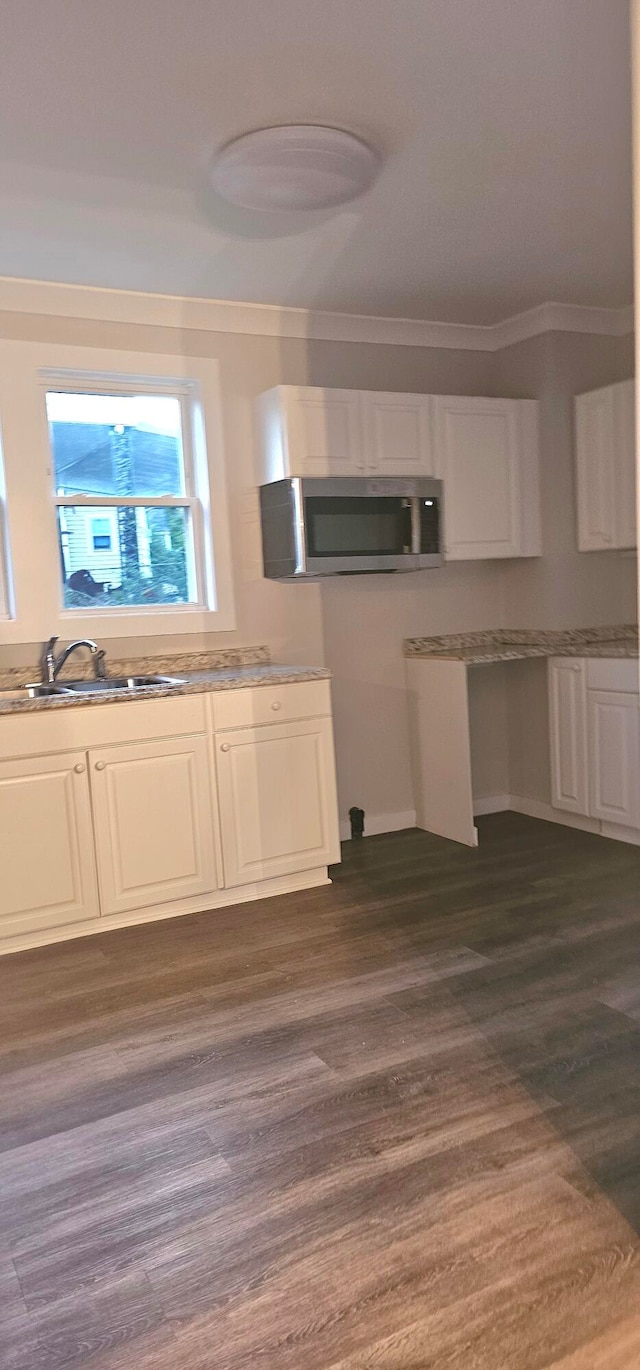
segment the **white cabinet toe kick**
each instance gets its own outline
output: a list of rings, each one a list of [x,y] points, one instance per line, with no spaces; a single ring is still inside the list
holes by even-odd
[[[0,954],[123,926],[205,910],[328,883],[328,866],[340,860],[330,682],[314,681],[173,698],[0,718]]]

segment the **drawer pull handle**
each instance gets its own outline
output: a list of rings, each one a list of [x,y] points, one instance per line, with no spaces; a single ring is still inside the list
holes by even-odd
[[[220,750],[225,753],[229,751],[230,749],[231,744],[227,743],[222,743],[224,744],[221,744]]]
[[[74,771],[78,774],[82,774],[85,770],[85,766],[81,763],[77,763],[74,767]]]
[[[280,702],[276,701],[272,703],[271,707],[273,711],[279,711],[282,707]]]
[[[103,761],[99,761],[95,763],[95,767],[96,771],[104,771],[106,763]]]

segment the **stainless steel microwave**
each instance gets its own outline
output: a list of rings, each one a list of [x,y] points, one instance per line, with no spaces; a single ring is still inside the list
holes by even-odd
[[[265,577],[277,579],[370,573],[402,572],[434,567],[441,565],[442,482],[431,478],[346,477],[342,478],[291,478],[260,486],[261,518]]]

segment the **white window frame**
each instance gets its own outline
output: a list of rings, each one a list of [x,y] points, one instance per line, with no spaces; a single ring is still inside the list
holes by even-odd
[[[2,636],[2,625],[10,623],[12,619],[13,597],[11,577],[11,563],[9,545],[7,501],[3,450],[0,442],[0,641]]]
[[[89,636],[100,639],[229,631],[235,628],[230,541],[222,437],[219,372],[216,360],[42,343],[0,342],[0,420],[2,424],[7,517],[13,592],[4,618],[0,619],[0,642],[41,642],[56,632],[62,638]],[[118,393],[130,391],[177,395],[182,403],[185,482],[185,497],[57,496],[46,406],[46,391],[57,390]],[[196,571],[197,603],[181,605],[118,606],[75,609],[64,607],[59,552],[56,505],[104,507],[126,503],[143,506],[186,505],[191,511]]]

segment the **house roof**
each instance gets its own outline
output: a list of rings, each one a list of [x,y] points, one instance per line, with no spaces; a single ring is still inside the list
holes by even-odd
[[[78,493],[112,495],[119,493],[115,475],[113,439],[108,425],[57,422],[53,426],[56,486],[66,494]],[[132,487],[133,493],[152,496],[179,493],[182,484],[180,455],[176,439],[171,436],[134,428],[128,430],[133,478]]]

